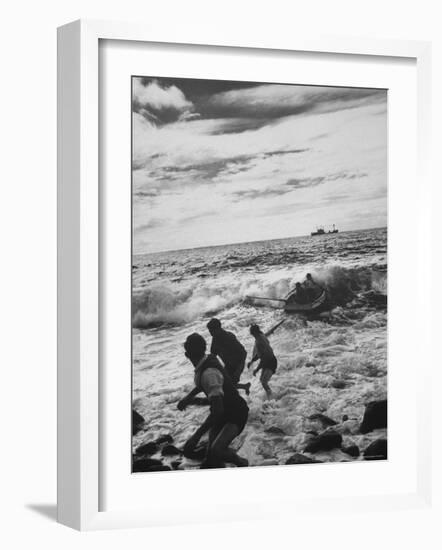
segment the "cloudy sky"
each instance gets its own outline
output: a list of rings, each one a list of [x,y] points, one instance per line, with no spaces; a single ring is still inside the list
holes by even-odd
[[[308,234],[319,225],[330,226],[335,223],[341,231],[384,226],[387,222],[387,92],[382,90],[164,78],[133,77],[133,241],[135,254],[222,244],[289,237]]]

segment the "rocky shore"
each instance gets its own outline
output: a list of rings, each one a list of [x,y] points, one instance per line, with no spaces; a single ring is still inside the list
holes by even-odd
[[[351,419],[346,413],[340,418],[332,418],[321,413],[315,413],[308,416],[304,423],[306,430],[298,435],[300,450],[288,456],[277,456],[277,451],[272,452],[273,456],[261,457],[258,461],[250,461],[250,466],[263,466],[309,464],[328,462],[340,462],[387,459],[387,400],[377,400],[366,403],[364,413],[361,419]],[[193,469],[200,468],[205,455],[206,447],[204,441],[192,454],[185,456],[181,447],[174,444],[174,437],[170,434],[163,434],[154,440],[144,441],[142,437],[145,422],[140,420],[141,416],[134,410],[134,417],[139,421],[136,425],[142,442],[135,448],[133,456],[133,473]],[[270,448],[278,449],[278,441],[290,438],[282,426],[273,425],[263,429]],[[250,456],[247,448],[253,443],[245,437],[235,448],[241,453]]]

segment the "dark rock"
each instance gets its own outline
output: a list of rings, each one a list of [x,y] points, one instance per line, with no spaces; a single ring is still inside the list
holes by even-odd
[[[285,465],[299,464],[319,463],[323,462],[300,453],[296,453],[290,457],[286,462]]]
[[[318,436],[318,432],[314,430],[310,430],[306,432],[307,434],[315,436]]]
[[[346,414],[342,416],[342,422],[344,422],[348,420],[349,419],[348,414],[347,416]]]
[[[364,460],[387,460],[387,439],[377,439],[370,444],[364,451]]]
[[[387,296],[382,294],[374,293],[370,293],[370,294],[366,296],[367,299],[371,304],[381,306],[387,306]]]
[[[328,426],[332,426],[337,424],[337,422],[336,422],[330,418],[320,413],[315,413],[317,414],[313,414],[308,417],[309,420],[316,420],[320,421],[323,425]]]
[[[331,382],[332,387],[336,388],[337,389],[343,389],[348,385],[342,380],[333,380],[332,384]]]
[[[146,458],[136,459],[138,458],[134,457],[132,468],[133,473],[134,472],[141,472],[150,471],[149,468],[163,466],[162,462],[158,459]]]
[[[265,429],[265,432],[269,434],[280,435],[281,435],[285,436],[286,434],[284,430],[276,426],[270,426],[270,427]]]
[[[356,445],[351,445],[347,447],[342,447],[342,451],[350,456],[355,457],[355,458],[360,456],[360,451],[358,446]]]
[[[154,442],[157,443],[159,445],[166,443],[173,443],[173,437],[169,434],[165,434],[161,436],[157,438],[158,439]]]
[[[144,419],[138,412],[133,409],[132,410],[132,435],[134,435],[139,432],[144,424],[145,420]]]
[[[149,442],[147,443],[139,446],[136,450],[136,454],[137,456],[148,455],[152,455],[156,453],[159,449],[158,445],[154,442]]]
[[[182,453],[183,452],[174,446],[175,445],[168,444],[164,446],[161,452],[162,455],[165,456],[181,455]]]
[[[382,400],[380,401],[374,401],[367,404],[365,410],[362,422],[360,426],[360,433],[364,434],[369,432],[375,429],[383,428],[387,428],[387,400]]]
[[[198,447],[189,451],[183,453],[186,458],[197,460],[201,460],[205,458],[207,451],[207,447],[206,445],[202,445]]]
[[[315,453],[322,451],[329,451],[335,448],[340,448],[342,444],[342,436],[337,432],[333,430],[329,430],[322,433],[318,436],[313,439],[305,448],[305,452]]]
[[[172,460],[171,465],[174,470],[177,470],[179,466],[180,466],[182,462],[178,460],[179,461],[173,461]]]

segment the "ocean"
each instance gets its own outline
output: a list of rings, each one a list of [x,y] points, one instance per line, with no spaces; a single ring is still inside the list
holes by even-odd
[[[295,452],[302,452],[313,433],[322,430],[321,421],[308,418],[320,412],[335,421],[346,446],[355,444],[362,450],[374,439],[387,436],[385,429],[361,435],[358,428],[367,402],[387,397],[387,229],[379,228],[312,237],[308,236],[139,255],[133,256],[133,406],[146,420],[145,429],[133,436],[133,449],[164,434],[171,434],[177,447],[181,447],[207,415],[208,407],[192,406],[181,412],[176,409],[177,402],[193,387],[193,367],[184,356],[182,344],[189,333],[199,332],[211,343],[206,324],[211,317],[219,317],[225,329],[233,331],[246,348],[250,360],[253,340],[249,333],[250,324],[257,323],[265,331],[284,318],[286,322],[269,338],[278,360],[278,368],[271,382],[273,399],[267,400],[258,380],[246,368],[240,381],[252,381],[251,394],[247,399],[250,410],[248,425],[232,446],[253,465],[282,464]],[[330,310],[311,318],[284,313],[275,302],[249,300],[248,295],[283,299],[308,272],[328,291]],[[316,455],[322,461],[359,460],[335,449]],[[179,467],[184,469],[199,467],[196,461],[185,459]]]

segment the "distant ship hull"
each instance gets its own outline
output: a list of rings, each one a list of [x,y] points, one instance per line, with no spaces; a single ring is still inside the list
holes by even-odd
[[[339,232],[339,230],[334,228],[333,230],[326,232],[325,230],[321,229],[318,230],[314,232],[311,232],[311,236],[318,236],[331,234],[335,234]]]

